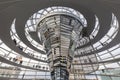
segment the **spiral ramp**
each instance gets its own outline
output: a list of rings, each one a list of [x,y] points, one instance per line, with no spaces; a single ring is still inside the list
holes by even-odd
[[[54,26],[56,25],[57,21],[62,24],[69,27],[72,25],[76,26],[76,23],[72,22],[70,17],[66,19],[62,15],[59,19],[54,17],[53,14],[58,14],[69,15],[77,19],[81,23],[82,29],[83,30],[77,30],[79,34],[79,38],[76,38],[76,43],[77,43],[75,47],[74,56],[70,70],[69,79],[70,80],[105,80],[102,77],[110,77],[106,80],[114,80],[120,79],[120,35],[119,27],[120,17],[120,1],[118,0],[0,0],[0,80],[51,80],[50,70],[49,63],[44,43],[41,39],[41,35],[38,34],[38,26],[37,26],[42,19],[46,19],[46,24]],[[107,73],[108,72],[112,71],[112,70],[117,72],[119,73],[115,74],[111,72],[111,74]],[[118,78],[116,79],[113,78]]]

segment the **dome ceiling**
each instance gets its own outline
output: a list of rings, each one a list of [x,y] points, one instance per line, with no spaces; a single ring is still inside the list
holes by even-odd
[[[88,0],[4,0],[0,0],[0,51],[1,49],[0,58],[1,64],[4,63],[14,66],[18,66],[22,68],[33,69],[31,70],[36,70],[36,68],[32,66],[35,65],[41,65],[42,67],[38,66],[37,70],[49,72],[49,68],[48,64],[47,57],[43,42],[40,39],[40,35],[37,34],[36,27],[39,21],[47,15],[53,12],[58,12],[65,11],[76,16],[76,18],[80,19],[81,22],[84,27],[83,31],[82,32],[82,38],[78,41],[74,54],[74,59],[72,65],[76,67],[77,70],[79,68],[85,70],[83,71],[87,71],[86,69],[91,67],[96,66],[95,70],[93,68],[92,72],[98,70],[110,68],[115,68],[120,66],[119,58],[120,58],[119,48],[120,38],[119,26],[120,18],[120,9],[119,11],[120,6],[119,5],[120,1],[118,0]],[[22,56],[24,64],[20,65],[17,63],[10,60],[10,57],[15,58],[13,57],[19,56],[17,55]],[[111,64],[112,64],[117,66],[108,66]],[[86,73],[90,73],[91,71],[89,72],[90,71],[86,72]]]

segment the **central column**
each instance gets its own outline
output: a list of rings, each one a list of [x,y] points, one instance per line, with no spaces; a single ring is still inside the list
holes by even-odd
[[[47,17],[42,20],[41,21],[38,25],[38,31],[41,36],[41,41],[43,41],[48,58],[48,60],[50,68],[51,76],[52,80],[69,80],[69,71],[71,67],[71,65],[74,55],[74,50],[76,45],[76,41],[78,40],[80,34],[81,28],[82,30],[81,26],[82,27],[78,20],[77,20],[73,17],[66,15],[62,15],[58,14],[60,15],[55,15]]]
[[[68,73],[67,68],[64,68],[59,66],[55,68],[54,69],[51,73],[52,80],[69,80],[69,71]]]
[[[50,36],[48,42],[44,45],[46,45],[46,50],[48,55],[47,55],[49,60],[48,60],[50,65],[51,71],[51,76],[52,80],[69,80],[69,70],[71,65],[72,59],[72,55],[70,55],[71,49],[70,51],[71,46],[70,48],[71,41],[68,37],[68,35],[63,34],[62,29],[63,28],[59,25],[55,27],[54,26],[53,32],[54,30],[54,34]],[[51,34],[52,34],[52,32],[48,33]],[[47,46],[50,45],[50,47]],[[70,33],[69,35],[71,35]]]

